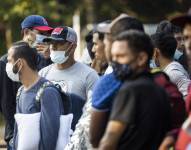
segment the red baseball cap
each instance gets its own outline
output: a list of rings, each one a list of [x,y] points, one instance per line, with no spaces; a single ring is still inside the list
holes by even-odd
[[[26,17],[21,24],[21,27],[22,29],[27,28],[31,28],[41,31],[51,31],[54,29],[48,25],[48,23],[45,18],[39,15],[31,15],[27,17]]]

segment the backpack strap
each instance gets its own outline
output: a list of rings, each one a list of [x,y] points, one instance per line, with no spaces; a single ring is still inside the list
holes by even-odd
[[[19,112],[21,112],[19,105],[19,100],[22,92],[24,88],[24,86],[21,86],[18,90],[16,96],[16,103],[18,106]]]
[[[39,90],[38,90],[35,98],[36,106],[39,111],[41,110],[41,107],[40,102],[44,91],[46,87],[54,85],[49,81],[48,81],[44,83],[43,83]]]
[[[68,95],[62,91],[62,90],[59,84],[55,84],[55,85],[49,81],[46,82],[41,86],[36,95],[36,99],[35,97],[36,102],[36,106],[40,112],[40,104],[43,93],[45,89],[45,88],[49,87],[53,87],[54,88],[59,92],[62,99],[62,102],[61,102],[64,109],[64,115],[67,114],[71,113],[70,112],[71,107],[70,104],[70,99]]]

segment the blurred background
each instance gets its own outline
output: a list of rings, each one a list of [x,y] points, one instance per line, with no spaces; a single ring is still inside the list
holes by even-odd
[[[54,27],[61,25],[65,25],[74,27],[80,38],[79,39],[78,55],[80,55],[84,46],[83,41],[84,37],[88,30],[92,29],[94,24],[106,20],[110,20],[119,15],[120,13],[125,12],[140,19],[145,25],[147,32],[153,32],[156,24],[160,21],[182,13],[186,13],[188,9],[191,5],[191,0],[0,0],[0,56],[7,52],[7,50],[12,43],[21,39],[21,32],[20,24],[23,19],[27,16],[32,14],[36,14],[44,16],[48,21],[51,26]]]
[[[0,56],[6,53],[11,44],[16,41],[21,40],[21,29],[20,25],[22,21],[25,17],[29,15],[36,14],[44,16],[48,21],[50,26],[54,27],[62,25],[70,26],[74,28],[78,35],[78,42],[77,57],[80,57],[85,46],[84,43],[84,38],[88,31],[92,29],[95,24],[107,20],[111,20],[123,12],[135,17],[139,19],[144,23],[146,32],[151,33],[155,32],[155,29],[158,22],[165,19],[170,19],[170,18],[187,12],[187,11],[191,5],[191,0],[0,0]],[[0,116],[0,135],[2,138],[4,129],[3,127],[2,116]],[[3,142],[1,137],[0,139],[0,143]]]

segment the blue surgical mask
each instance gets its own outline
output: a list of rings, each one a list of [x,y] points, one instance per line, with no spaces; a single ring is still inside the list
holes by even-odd
[[[36,34],[36,39],[34,43],[33,43],[31,47],[34,48],[36,48],[37,44],[42,44],[44,39],[49,37],[47,37],[47,36],[39,34]]]
[[[184,54],[178,50],[176,50],[174,56],[174,60],[179,60],[179,58]]]
[[[149,63],[151,69],[157,68],[157,66],[154,59],[151,59],[150,61],[150,65]]]

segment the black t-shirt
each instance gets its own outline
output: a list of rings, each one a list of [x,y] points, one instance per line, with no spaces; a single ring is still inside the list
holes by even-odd
[[[126,129],[121,138],[117,149],[120,150],[157,150],[160,144],[166,133],[169,129],[171,124],[170,104],[165,91],[153,82],[150,73],[142,73],[135,78],[131,80],[126,81],[118,93],[115,99],[113,106],[111,115],[109,120],[114,120],[122,122],[127,125]]]

